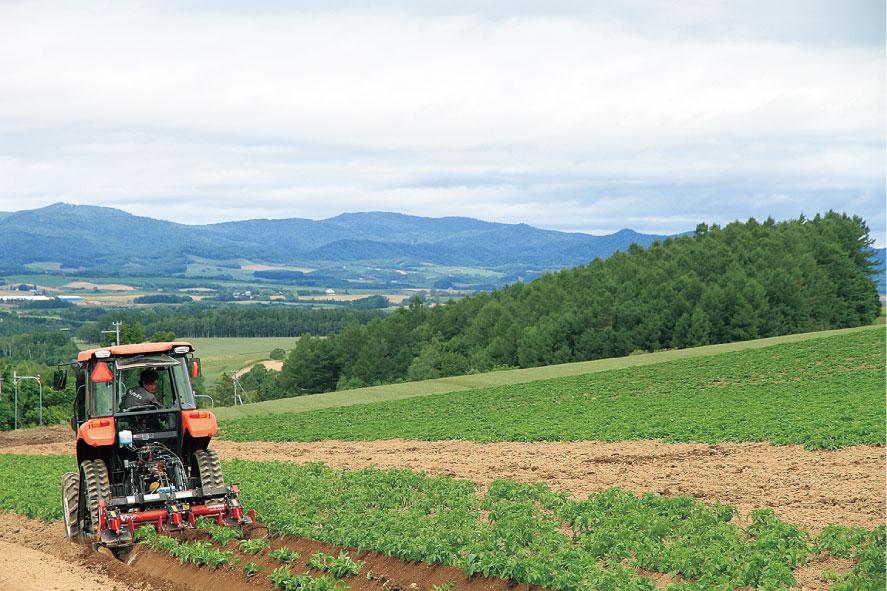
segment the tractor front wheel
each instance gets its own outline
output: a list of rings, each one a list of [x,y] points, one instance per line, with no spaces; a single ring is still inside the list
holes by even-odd
[[[70,471],[62,476],[61,483],[63,514],[64,524],[68,541],[76,541],[79,536],[79,523],[80,479],[78,474]]]

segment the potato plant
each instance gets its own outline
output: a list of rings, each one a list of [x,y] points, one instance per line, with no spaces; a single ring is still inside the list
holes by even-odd
[[[300,558],[300,553],[296,551],[293,551],[286,547],[282,547],[271,551],[269,554],[270,557],[286,564],[288,564]]]
[[[321,464],[234,461],[224,463],[225,474],[241,483],[243,504],[255,508],[275,535],[298,535],[348,547],[378,551],[405,560],[454,565],[471,574],[500,577],[562,590],[611,589],[615,591],[650,590],[653,580],[638,576],[638,569],[680,575],[686,579],[670,584],[673,591],[744,588],[787,589],[795,583],[792,571],[820,552],[853,560],[849,571],[825,573],[835,591],[884,589],[886,526],[870,530],[832,525],[815,536],[776,518],[769,509],[752,512],[745,527],[736,524],[736,510],[729,505],[707,506],[690,497],[659,497],[612,489],[578,500],[540,484],[522,484],[507,480],[493,481],[482,495],[477,484],[444,476],[433,477],[407,470],[333,470]],[[15,482],[14,475],[28,474],[28,495],[9,494],[10,487],[0,487],[0,508],[57,521],[58,478],[47,475],[47,465],[67,470],[72,458],[0,455],[0,474]],[[183,561],[212,568],[236,563],[230,552],[205,542],[182,544],[145,526],[136,531],[137,539],[155,551],[168,552]],[[281,589],[337,589],[345,585],[332,579],[296,576],[285,566],[277,570]],[[257,540],[254,549],[258,553],[268,547],[268,540]]]
[[[251,418],[222,422],[223,437],[239,441],[371,440],[401,438],[428,440],[465,439],[480,442],[511,441],[550,441],[662,439],[677,442],[769,441],[778,444],[802,444],[811,449],[830,449],[860,444],[883,445],[887,435],[884,399],[885,365],[885,330],[869,330],[698,358],[682,359],[651,365],[527,383],[303,412]]]
[[[270,546],[270,542],[268,539],[260,538],[255,538],[257,539],[243,540],[239,541],[239,549],[243,552],[249,554],[259,554]]]
[[[264,566],[258,565],[252,562],[247,562],[242,566],[242,571],[246,574],[247,578],[250,578],[265,570]]]
[[[336,580],[325,575],[315,578],[306,572],[301,574],[293,574],[288,566],[282,566],[274,570],[268,577],[274,584],[276,589],[283,591],[348,591],[351,587],[344,582]]]
[[[157,533],[153,526],[146,525],[138,528],[134,537],[135,541],[145,544],[153,551],[167,553],[178,558],[181,564],[192,564],[198,567],[205,566],[212,569],[235,562],[232,558],[233,551],[224,551],[214,547],[211,543],[202,541],[188,542],[180,542],[174,538]]]
[[[883,529],[853,535],[838,545],[835,534],[825,532],[816,538],[792,524],[780,521],[768,509],[751,513],[747,527],[736,526],[736,509],[729,505],[707,506],[690,497],[660,497],[610,489],[578,501],[541,484],[528,485],[505,480],[491,482],[484,495],[474,483],[442,476],[432,477],[406,470],[333,470],[323,465],[234,461],[226,464],[225,471],[241,482],[245,502],[256,508],[274,532],[320,539],[336,545],[379,551],[406,561],[416,560],[458,566],[469,576],[478,573],[556,589],[583,591],[598,588],[621,590],[652,589],[653,580],[638,576],[638,569],[677,574],[689,580],[671,584],[674,590],[755,588],[784,590],[797,583],[792,572],[825,545],[859,558],[860,574],[845,573],[855,581],[864,580],[863,574],[873,572],[878,552],[884,552]]]
[[[308,567],[313,568],[327,572],[336,577],[349,576],[353,576],[358,575],[365,562],[352,560],[348,554],[344,552],[340,552],[339,556],[336,558],[329,554],[321,552],[317,552],[311,556],[307,563]]]

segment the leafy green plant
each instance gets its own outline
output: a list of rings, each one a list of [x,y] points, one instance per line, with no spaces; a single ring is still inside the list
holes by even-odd
[[[276,568],[268,577],[274,584],[277,589],[285,589],[285,584],[294,576],[287,565]]]
[[[661,497],[611,489],[578,501],[543,484],[523,484],[506,480],[492,481],[482,494],[477,484],[443,476],[432,477],[407,470],[333,470],[321,464],[256,463],[236,460],[225,464],[225,471],[241,483],[250,503],[276,533],[314,538],[338,545],[375,550],[407,561],[418,560],[460,567],[468,576],[478,573],[556,589],[574,590],[597,586],[621,591],[645,588],[651,581],[637,575],[637,569],[680,575],[687,580],[673,587],[692,589],[689,579],[706,589],[743,587],[780,588],[793,585],[793,570],[804,564],[818,543],[798,527],[777,519],[770,510],[754,512],[744,528],[736,524],[737,509],[729,505],[706,505],[690,497]],[[320,552],[308,564],[314,568],[328,568],[334,557]],[[846,552],[860,553],[862,541],[857,535],[848,542]]]
[[[293,562],[299,558],[300,558],[300,553],[285,547],[282,547],[271,551],[269,554],[270,557],[287,564]]]
[[[227,545],[231,539],[238,539],[242,538],[242,533],[240,529],[233,527],[225,527],[216,525],[209,529],[209,534],[213,542],[217,543],[223,546]]]
[[[261,572],[265,570],[264,566],[258,565],[252,562],[248,562],[243,565],[242,569],[248,578],[250,578]]]
[[[239,541],[239,547],[242,552],[249,554],[258,554],[270,546],[270,540],[263,538],[256,538],[258,539],[244,540]]]
[[[205,531],[208,533],[213,541],[224,546],[232,539],[237,539],[242,538],[242,532],[239,528],[220,526],[215,520],[202,516],[195,519],[195,529]]]
[[[339,556],[336,558],[329,554],[318,552],[311,556],[307,563],[308,567],[314,568],[328,572],[335,576],[353,576],[358,574],[365,563],[364,561],[354,562],[346,552],[340,552]]]
[[[155,527],[150,525],[143,525],[136,529],[133,538],[135,542],[149,541],[154,539],[158,534]]]
[[[324,576],[317,578],[312,577],[308,572],[297,575],[294,575],[290,570],[289,566],[281,566],[276,569],[268,576],[277,589],[284,591],[347,591],[351,588],[346,583]]]
[[[156,535],[154,538],[150,539],[147,543],[151,550],[155,551],[168,553],[177,556],[179,545],[178,541],[168,536]]]
[[[183,564],[187,562],[199,566],[207,566],[210,568],[216,568],[229,562],[231,558],[232,551],[222,551],[215,548],[208,542],[197,541],[192,543],[188,543],[178,544],[176,549],[172,552],[174,556],[179,557],[179,562]]]
[[[828,526],[818,538],[825,547],[835,547],[837,538],[841,540],[837,545],[839,555],[850,555],[856,565],[847,573],[824,572],[826,578],[836,582],[830,587],[831,591],[880,591],[887,586],[887,526],[882,525],[868,533],[860,528],[846,528],[835,526]],[[847,545],[847,539],[858,542],[856,545]]]

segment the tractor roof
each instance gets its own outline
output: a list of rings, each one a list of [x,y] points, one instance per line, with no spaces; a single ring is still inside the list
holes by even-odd
[[[153,342],[113,346],[99,348],[82,351],[78,354],[77,361],[82,362],[88,361],[94,356],[97,351],[109,351],[111,357],[138,355],[154,353],[166,353],[170,352],[175,348],[184,346],[188,347],[188,352],[194,351],[194,347],[190,343],[182,341],[175,342]]]

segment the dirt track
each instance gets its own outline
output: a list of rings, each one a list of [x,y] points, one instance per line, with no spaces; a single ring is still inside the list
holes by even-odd
[[[757,508],[773,508],[779,518],[816,533],[828,523],[874,528],[886,521],[885,447],[860,446],[834,451],[808,451],[799,446],[771,446],[765,443],[721,444],[670,444],[654,441],[609,443],[591,442],[565,443],[512,443],[478,444],[462,441],[428,442],[398,440],[370,442],[240,443],[216,440],[212,445],[224,459],[239,458],[257,460],[322,461],[333,467],[396,467],[466,478],[485,484],[502,477],[525,482],[542,482],[580,498],[611,486],[642,493],[693,496],[706,503],[730,502],[744,515]],[[22,530],[21,519],[0,518],[0,542],[11,542],[17,546],[0,546],[6,562],[39,559],[30,553],[37,550],[71,565],[75,577],[100,577],[106,571],[117,581],[134,576],[123,588],[132,588],[133,580],[151,582],[142,575],[119,573],[120,564],[97,554],[84,558],[64,538],[61,529],[29,525]],[[0,453],[71,454],[73,437],[67,427],[0,433]],[[49,567],[30,572],[40,575],[39,585],[26,573],[17,581],[0,580],[5,589],[79,589],[64,578],[65,568]],[[828,588],[818,578],[825,565],[817,565],[796,574],[807,590]],[[182,588],[175,584],[154,580],[152,588],[166,591]],[[60,569],[57,587],[42,585],[45,577]],[[430,575],[409,571],[400,573],[402,580]],[[459,590],[495,588],[462,583]],[[365,580],[359,588],[352,583],[352,589],[377,589]],[[850,565],[834,563],[826,567],[844,570]],[[384,568],[396,572],[400,567],[391,563]],[[16,526],[26,534],[16,539]],[[220,588],[232,590],[230,581]]]

